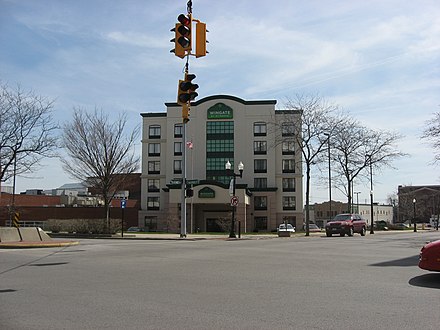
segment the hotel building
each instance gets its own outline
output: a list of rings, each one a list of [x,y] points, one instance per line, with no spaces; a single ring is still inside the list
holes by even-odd
[[[182,122],[182,107],[176,103],[166,103],[166,112],[152,113],[143,113],[142,142],[141,210],[139,212],[139,226],[152,231],[163,231],[180,232],[182,199],[186,201],[186,226],[188,234],[199,231],[221,231],[230,226],[233,204],[235,204],[236,224],[240,226],[241,232],[274,231],[280,223],[286,221],[301,229],[303,222],[303,204],[301,154],[292,138],[284,140],[275,139],[277,127],[283,127],[282,122],[287,118],[286,123],[298,122],[301,118],[300,112],[295,110],[275,110],[276,100],[247,101],[230,95],[216,95],[207,97],[192,103],[189,122],[185,126]],[[238,175],[238,165],[241,161],[244,166],[242,177],[237,177],[235,183],[235,198],[233,203],[231,193],[231,179],[224,166],[229,161],[232,165],[232,169]],[[191,185],[193,196],[184,198],[181,183],[184,176]],[[286,135],[292,134],[286,129]]]

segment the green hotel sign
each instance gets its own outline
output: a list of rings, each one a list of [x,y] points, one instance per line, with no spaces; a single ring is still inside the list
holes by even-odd
[[[198,198],[215,198],[215,191],[212,189],[208,187],[204,187],[203,189],[199,190]]]
[[[226,105],[222,103],[218,103],[213,106],[207,110],[207,119],[232,119],[233,117],[233,109]]]

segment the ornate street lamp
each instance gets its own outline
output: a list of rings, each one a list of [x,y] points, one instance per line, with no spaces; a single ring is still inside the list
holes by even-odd
[[[236,238],[235,229],[235,212],[236,206],[235,202],[232,202],[232,199],[235,199],[235,178],[238,177],[242,178],[243,170],[244,170],[244,166],[242,162],[239,163],[238,167],[239,173],[234,173],[234,170],[230,167],[232,167],[230,161],[229,163],[229,159],[225,165],[225,168],[228,176],[232,177],[231,181],[232,187],[232,197],[231,202],[233,209],[232,208],[231,226],[230,231],[229,238]]]
[[[413,220],[414,228],[414,232],[417,232],[416,217],[416,200],[414,197],[413,202]]]

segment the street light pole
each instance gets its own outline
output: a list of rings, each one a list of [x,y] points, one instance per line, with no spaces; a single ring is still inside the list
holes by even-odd
[[[357,199],[357,209],[356,213],[359,213],[359,194],[362,192],[354,192],[355,195],[356,193]]]
[[[330,144],[330,134],[328,133],[324,133],[325,136],[327,136],[328,152],[328,169],[329,187],[329,209],[330,221],[332,218],[332,205],[331,178],[331,163]]]
[[[367,155],[368,159],[369,157],[370,176],[370,207],[371,219],[370,230],[370,234],[374,234],[374,220],[373,211],[374,213],[373,206],[373,183],[372,164],[372,158],[371,160],[372,155]]]
[[[413,202],[413,221],[414,227],[413,231],[416,232],[417,232],[416,219],[416,200],[414,197]]]
[[[242,162],[239,163],[238,167],[239,173],[237,174],[233,172],[235,171],[231,168],[231,164],[228,159],[228,161],[225,165],[225,168],[228,176],[232,177],[232,196],[234,199],[235,195],[235,187],[236,189],[235,182],[235,178],[238,177],[242,178],[243,170],[244,170],[244,166]],[[235,229],[235,213],[236,207],[235,202],[232,206],[232,210],[231,225],[230,231],[229,238],[236,238]],[[232,205],[232,201],[231,199],[231,203]]]

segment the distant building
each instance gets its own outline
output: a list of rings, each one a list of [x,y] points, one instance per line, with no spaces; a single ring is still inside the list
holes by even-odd
[[[401,222],[413,223],[414,219],[418,222],[430,222],[431,218],[438,219],[440,212],[440,185],[421,185],[417,186],[398,186],[398,221]]]
[[[83,183],[67,183],[69,184],[65,184],[58,188],[50,190],[46,190],[44,193],[48,195],[60,196],[61,195],[72,196],[76,196],[80,195],[84,196],[88,195],[88,187]]]
[[[347,213],[348,203],[345,203],[337,201],[332,201],[331,206],[331,213],[330,210],[330,204],[328,201],[321,203],[316,203],[313,205],[314,215],[314,221],[319,227],[324,227],[326,223],[338,214],[343,213]],[[373,221],[377,221],[381,220],[389,223],[393,223],[394,215],[394,209],[393,205],[381,205],[377,203],[373,203]],[[368,223],[370,223],[371,217],[371,204],[352,204],[352,213],[356,213],[361,215]]]
[[[4,193],[0,194],[0,225],[9,225],[10,214],[12,210],[19,212],[20,226],[39,226],[44,228],[45,221],[52,219],[101,219],[105,218],[104,204],[102,198],[91,189],[80,183],[73,183],[64,185],[58,188],[45,191],[38,189],[27,190],[25,194],[16,194],[16,195]],[[140,173],[133,173],[128,176],[121,191],[117,193],[116,197],[112,200],[110,212],[110,217],[115,218],[121,218],[121,199],[126,199],[126,205],[124,217],[127,227],[132,226],[136,226],[138,222],[138,211],[140,207],[140,196],[141,184]]]

